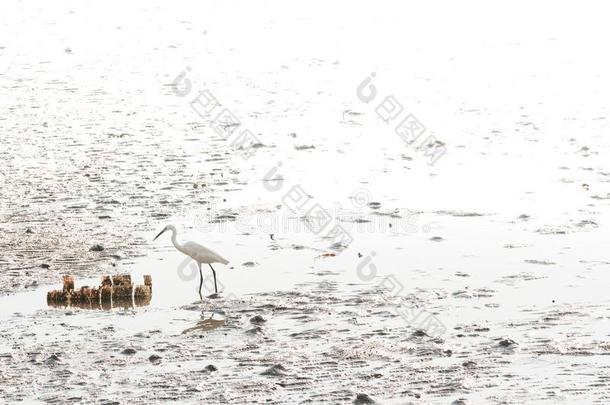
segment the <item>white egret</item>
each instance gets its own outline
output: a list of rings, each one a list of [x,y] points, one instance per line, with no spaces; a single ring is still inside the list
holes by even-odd
[[[177,241],[177,229],[172,225],[168,225],[152,240],[154,241],[165,232],[169,230],[172,232],[171,240],[176,249],[196,261],[198,265],[200,274],[200,278],[199,295],[202,300],[201,290],[203,282],[203,278],[201,264],[204,263],[208,264],[212,270],[214,278],[215,288],[215,293],[218,293],[216,279],[216,274],[214,269],[211,264],[214,263],[228,264],[230,262],[212,250],[192,241],[181,244]]]

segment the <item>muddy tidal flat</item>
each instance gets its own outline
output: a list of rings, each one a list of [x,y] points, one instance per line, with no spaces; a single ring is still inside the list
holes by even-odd
[[[186,2],[138,1],[97,4],[6,1],[0,22],[0,301],[0,403],[397,404],[607,404],[610,400],[610,120],[607,108],[610,60],[603,51],[609,31],[602,11],[516,3],[501,9],[477,2],[406,6],[403,2]],[[176,226],[178,243],[195,241],[221,254],[229,264],[214,263],[218,292],[208,263],[201,267],[174,247],[170,230],[153,240],[168,225]]]

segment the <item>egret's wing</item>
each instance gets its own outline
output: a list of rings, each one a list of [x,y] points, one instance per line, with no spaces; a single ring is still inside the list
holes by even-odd
[[[214,251],[193,241],[190,241],[183,244],[182,247],[186,253],[194,259],[202,263],[218,263],[227,264],[229,261],[222,257],[221,255]]]

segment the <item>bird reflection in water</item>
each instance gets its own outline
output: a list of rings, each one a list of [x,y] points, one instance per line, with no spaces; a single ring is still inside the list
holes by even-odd
[[[216,313],[212,313],[209,317],[206,318],[205,315],[202,315],[202,320],[198,321],[196,325],[183,331],[182,334],[186,334],[195,331],[208,332],[226,325],[226,319]],[[213,317],[216,316],[216,319]]]

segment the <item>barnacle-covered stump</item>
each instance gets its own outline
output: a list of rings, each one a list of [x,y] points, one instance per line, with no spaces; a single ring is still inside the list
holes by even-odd
[[[149,286],[144,286],[138,285],[140,286],[136,286],[134,293],[134,301],[135,305],[140,307],[149,305],[152,297],[151,291]]]
[[[130,275],[118,275],[111,277],[106,275],[101,277],[101,285],[97,287],[84,286],[77,290],[75,290],[73,277],[66,274],[63,278],[63,286],[62,290],[57,290],[49,291],[47,295],[47,302],[49,306],[62,307],[76,307],[88,309],[111,309],[114,307],[119,307],[130,308],[136,306],[142,306],[149,305],[152,297],[152,279],[150,275],[144,275],[144,285],[133,285]]]
[[[137,285],[134,290],[134,302],[136,306],[144,306],[149,305],[152,297],[152,279],[150,275],[144,275],[144,285]]]
[[[63,278],[63,293],[74,290],[74,280],[72,276],[68,275],[64,275]]]

